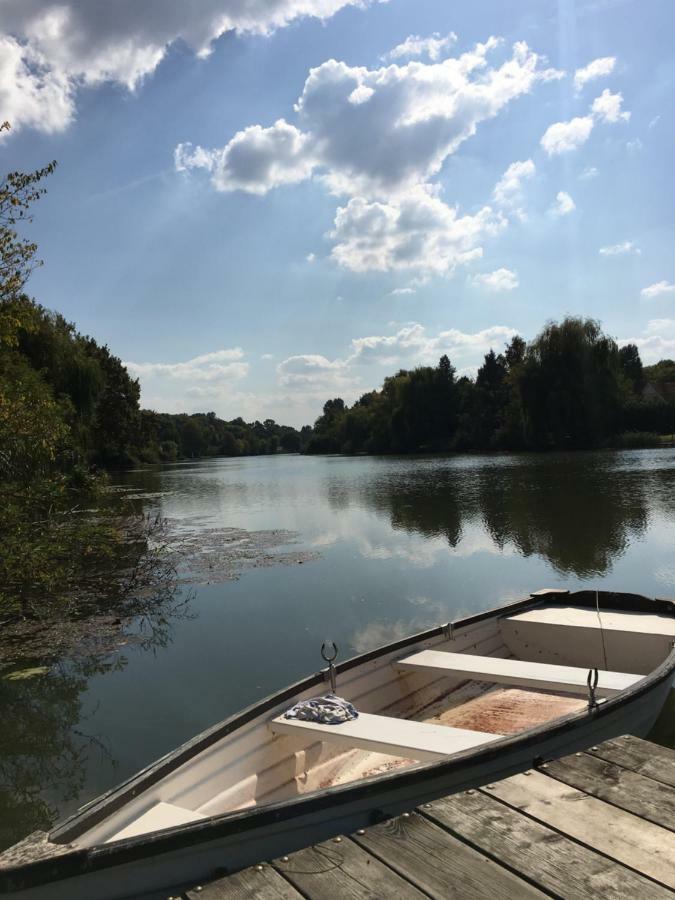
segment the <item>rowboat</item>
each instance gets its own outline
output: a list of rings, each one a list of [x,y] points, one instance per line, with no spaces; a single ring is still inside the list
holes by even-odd
[[[494,781],[623,733],[648,734],[670,691],[675,669],[675,601],[610,592],[542,590],[520,601],[433,628],[322,670],[210,728],[87,805],[48,833],[36,832],[0,855],[0,891],[27,900],[108,900],[168,895],[205,880],[389,818],[435,798]],[[337,724],[285,717],[290,707],[325,693],[333,681],[337,695],[354,705],[359,716]]]

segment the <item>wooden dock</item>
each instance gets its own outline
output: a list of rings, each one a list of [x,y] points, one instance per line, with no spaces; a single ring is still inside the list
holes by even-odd
[[[446,797],[389,821],[348,836],[343,836],[196,887],[182,896],[191,900],[222,900],[226,898],[265,900],[333,900],[451,898],[499,900],[503,898],[628,898],[642,900],[673,897],[675,890],[675,752],[630,736],[623,736],[482,788]]]

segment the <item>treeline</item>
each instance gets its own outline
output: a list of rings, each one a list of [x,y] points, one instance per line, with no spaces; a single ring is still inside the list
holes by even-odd
[[[20,229],[31,220],[32,205],[45,193],[41,183],[55,168],[54,162],[32,173],[10,172],[0,182],[0,511],[0,617],[6,623],[15,619],[44,619],[52,615],[84,616],[93,606],[114,609],[117,615],[138,614],[141,601],[147,611],[148,585],[162,574],[165,564],[156,551],[158,523],[147,522],[133,509],[121,513],[106,489],[105,469],[137,463],[218,454],[237,455],[299,449],[306,436],[270,420],[248,424],[240,418],[228,423],[210,413],[192,416],[159,414],[139,409],[140,387],[119,359],[92,338],[82,335],[60,315],[45,309],[25,294],[24,287],[33,269],[39,264],[36,244],[20,235]]]
[[[2,303],[3,322],[11,324],[11,339],[0,344],[0,416],[0,454],[5,475],[30,477],[33,467],[43,465],[49,457],[51,464],[68,471],[77,465],[107,468],[144,462],[167,461],[190,457],[221,455],[247,455],[300,450],[302,437],[296,429],[268,420],[246,424],[240,417],[228,423],[212,413],[174,415],[139,409],[140,388],[119,359],[93,339],[82,335],[58,313],[48,311],[23,294]]]
[[[644,386],[651,380],[666,382],[675,377],[675,363],[668,360],[644,369],[636,345],[618,346],[594,320],[569,316],[559,323],[549,323],[530,344],[516,335],[501,353],[489,350],[475,378],[459,377],[447,355],[440,358],[439,365],[403,370],[385,379],[382,389],[367,392],[349,408],[340,397],[326,402],[305,452],[402,453],[441,450],[514,450],[581,449],[614,445],[634,445],[659,439],[655,436],[675,430],[675,403],[643,399]]]
[[[312,428],[306,427],[300,431],[288,426],[278,425],[272,418],[247,424],[241,417],[228,421],[218,418],[214,412],[194,414],[170,414],[144,410],[141,413],[141,445],[138,457],[144,462],[171,461],[182,458],[224,455],[229,456],[254,455],[282,452],[298,452],[309,437]]]

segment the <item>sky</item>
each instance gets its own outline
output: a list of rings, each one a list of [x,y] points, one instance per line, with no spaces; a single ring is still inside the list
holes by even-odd
[[[675,354],[675,234],[672,167],[675,126],[674,5],[664,0],[476,0],[468,4],[442,0],[95,0],[0,0],[0,118],[13,124],[0,143],[3,170],[32,169],[56,158],[58,165],[26,234],[38,242],[45,265],[30,278],[30,294],[111,349],[140,381],[142,406],[168,412],[214,411],[225,418],[266,419],[296,426],[313,422],[330,396],[352,401],[400,368],[435,363],[446,352],[460,374],[473,374],[491,346],[499,351],[515,332],[532,339],[546,321],[570,314],[596,317],[616,340],[637,343],[646,364]]]

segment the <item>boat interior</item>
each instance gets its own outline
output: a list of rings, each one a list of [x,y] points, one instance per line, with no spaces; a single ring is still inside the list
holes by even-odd
[[[87,846],[120,840],[290,798],[478,748],[501,737],[520,733],[588,707],[588,669],[598,668],[596,695],[598,703],[636,684],[669,656],[675,636],[675,618],[666,614],[585,607],[545,602],[520,612],[503,612],[476,622],[446,628],[437,635],[369,657],[337,674],[336,694],[355,705],[359,717],[336,726],[284,718],[285,709],[320,692],[315,686],[275,709],[267,710],[201,751],[72,841],[75,846]]]

